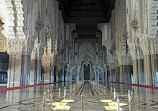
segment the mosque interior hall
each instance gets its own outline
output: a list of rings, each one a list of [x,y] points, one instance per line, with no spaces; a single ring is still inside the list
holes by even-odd
[[[158,0],[0,0],[0,111],[79,111],[158,111]]]

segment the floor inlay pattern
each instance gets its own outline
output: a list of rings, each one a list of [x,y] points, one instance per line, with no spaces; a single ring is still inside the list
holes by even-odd
[[[37,87],[24,89],[22,90],[16,90],[0,93],[0,100],[1,98],[0,105],[0,111],[42,111],[49,110],[49,108],[45,109],[42,109],[43,92],[50,88],[50,89],[54,96],[54,100],[57,101],[58,99],[58,87],[62,87],[62,90],[64,86],[63,84],[58,84],[60,85],[50,85]],[[123,95],[127,94],[128,90],[128,89],[132,90],[134,94],[134,98],[132,100],[131,107],[131,111],[158,111],[158,90],[156,90],[141,88],[128,86],[113,84],[108,84],[107,86],[106,84],[107,90],[108,91],[110,91],[110,87],[112,86],[116,88],[116,92]],[[107,92],[105,96],[103,95],[95,95],[91,94],[90,88],[87,87],[89,86],[85,86],[85,89],[83,90],[84,98],[84,110],[87,111],[105,111],[104,107],[109,105],[106,103],[101,103],[100,100],[103,99],[113,99],[113,95],[112,92]],[[66,105],[71,106],[70,111],[80,111],[81,109],[81,95],[74,95],[72,98],[76,101],[73,103],[69,103]],[[120,102],[127,103],[128,99],[127,97],[120,97]],[[128,106],[125,106],[120,108],[124,109],[122,110],[125,111],[129,111],[128,108]],[[69,94],[68,92],[66,98],[69,99]],[[63,95],[63,89],[62,91],[61,95]]]

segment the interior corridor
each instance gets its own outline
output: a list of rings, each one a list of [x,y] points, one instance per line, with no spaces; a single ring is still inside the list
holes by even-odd
[[[158,111],[158,0],[0,0],[0,111],[49,111],[56,110],[85,111],[108,111],[112,110],[117,111],[146,111]]]

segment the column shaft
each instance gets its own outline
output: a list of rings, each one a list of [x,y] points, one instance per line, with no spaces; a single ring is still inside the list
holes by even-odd
[[[14,70],[15,70],[14,65],[14,58],[12,54],[10,54],[9,57],[9,64],[7,73],[8,73],[7,87],[13,87],[13,82]]]
[[[116,82],[120,82],[120,78],[119,80],[120,74],[120,67],[116,67],[116,72],[115,70],[116,74]]]
[[[36,73],[37,75],[36,71],[37,69],[36,65],[37,61],[35,60],[31,60],[30,74],[30,85],[34,85],[36,83],[35,79],[36,81]]]
[[[133,60],[133,74],[134,84],[138,84],[138,79],[139,81],[138,76],[138,60]]]
[[[65,66],[63,66],[62,73],[62,82],[64,82],[64,76]]]
[[[58,82],[58,66],[56,66],[56,82]]]
[[[42,66],[41,68],[42,63],[41,65],[41,60],[37,60],[37,84],[41,84],[41,70]]]
[[[68,81],[69,79],[68,80],[69,76],[69,70],[68,65],[66,69],[65,81]]]
[[[146,85],[152,86],[152,73],[151,60],[151,56],[149,55],[145,55],[144,58],[144,65],[145,77]]]
[[[158,79],[157,81],[158,77],[158,54],[153,54],[151,57],[152,62],[151,60],[152,68],[152,76],[153,86],[158,86]]]
[[[15,53],[15,55],[10,54],[9,58],[9,62],[8,75],[8,80],[7,87],[15,87],[20,86],[22,81],[21,80],[23,76],[22,71],[22,57],[18,55],[18,57]]]
[[[77,84],[79,82],[79,78],[80,68],[78,66],[77,71],[77,79],[76,77],[77,80]]]
[[[121,65],[120,68],[120,82],[131,83],[131,76],[130,78],[131,74],[131,66],[129,65]]]
[[[31,63],[30,65],[31,60],[31,56],[29,55],[23,55],[23,61],[22,66],[23,64],[23,68],[22,72],[24,76],[22,77],[24,77],[25,75],[25,80],[22,81],[24,82],[23,85],[29,85],[30,79],[30,67]],[[23,78],[23,79],[24,79],[24,78]]]
[[[138,62],[137,61],[138,65],[136,66],[138,66],[137,70],[139,82],[140,85],[145,85],[144,82],[145,82],[144,79],[145,79],[144,76],[143,63],[143,59],[139,59],[137,60]]]
[[[54,79],[54,64],[52,67],[51,80],[51,82],[55,82]]]

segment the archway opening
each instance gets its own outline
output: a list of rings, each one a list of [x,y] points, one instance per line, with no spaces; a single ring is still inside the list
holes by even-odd
[[[9,56],[7,52],[6,39],[5,37],[2,33],[3,29],[4,30],[3,26],[4,24],[1,19],[0,17],[0,65],[1,63],[0,70],[0,83],[7,83],[7,72],[8,68]]]
[[[84,64],[84,80],[90,80],[90,65],[89,64],[87,65]]]

